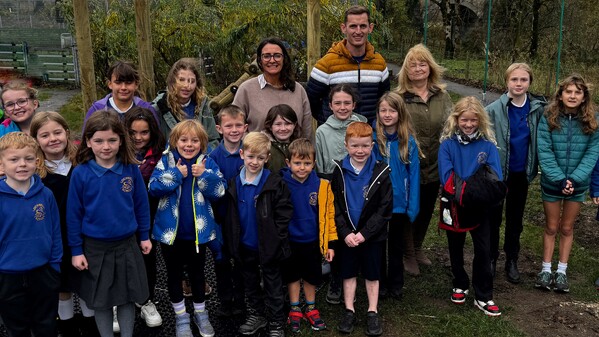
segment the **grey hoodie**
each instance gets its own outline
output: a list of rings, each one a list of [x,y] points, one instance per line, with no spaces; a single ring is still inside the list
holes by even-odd
[[[344,143],[346,130],[349,124],[356,121],[367,122],[367,118],[357,113],[353,113],[347,120],[343,121],[338,120],[334,115],[329,116],[324,124],[321,125],[316,131],[316,161],[317,173],[323,176],[331,175],[335,167],[334,160],[341,160],[348,154]]]

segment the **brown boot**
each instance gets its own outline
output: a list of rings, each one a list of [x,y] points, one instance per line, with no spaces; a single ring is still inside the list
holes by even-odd
[[[426,256],[422,248],[420,246],[419,248],[415,248],[415,258],[418,264],[428,266],[432,265],[432,261]]]
[[[404,242],[404,256],[403,254],[404,269],[408,274],[414,276],[419,276],[420,272],[417,261],[415,256],[413,236],[412,227],[411,225],[405,225],[402,229],[403,238]]]
[[[412,276],[419,276],[420,272],[418,264],[416,260],[415,256],[405,256],[405,254],[403,260],[404,264],[404,268],[405,272]]]

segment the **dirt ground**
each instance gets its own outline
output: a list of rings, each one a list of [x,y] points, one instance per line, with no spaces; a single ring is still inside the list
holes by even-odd
[[[514,285],[508,282],[503,271],[505,257],[502,253],[497,264],[497,274],[494,285],[495,301],[506,309],[503,317],[511,322],[528,336],[576,337],[585,336],[599,336],[599,290],[596,301],[584,302],[574,300],[572,294],[560,294],[553,292],[546,292],[534,288],[536,275],[540,269],[541,252],[535,251],[523,247],[519,259],[519,268],[522,274],[522,282],[518,285]],[[580,214],[575,225],[575,242],[589,251],[597,252],[599,248],[599,223],[594,219],[598,208],[589,200],[583,206]],[[570,288],[592,287],[587,278],[575,273],[569,273]],[[450,264],[446,249],[432,249],[435,259],[449,269]],[[545,220],[543,213],[533,215],[527,220],[542,228]],[[471,270],[472,254],[465,251],[466,271]]]

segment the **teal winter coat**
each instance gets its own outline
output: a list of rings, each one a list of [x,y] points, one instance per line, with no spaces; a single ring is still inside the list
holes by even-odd
[[[489,105],[485,109],[489,115],[494,130],[500,157],[500,163],[504,180],[508,179],[510,151],[510,123],[508,115],[508,105],[510,98],[504,93],[500,98]],[[529,183],[534,179],[538,172],[537,139],[537,128],[547,102],[544,97],[528,94],[528,99],[530,103],[530,110],[527,117],[527,123],[530,130],[530,139],[527,154],[526,174]]]
[[[541,185],[544,190],[554,195],[561,195],[562,185],[566,178],[573,182],[574,190],[574,195],[585,192],[589,187],[591,174],[599,156],[599,132],[588,134],[583,133],[582,126],[577,116],[560,114],[559,120],[560,128],[549,131],[549,126],[545,115],[540,119],[538,130],[538,156],[541,169]]]

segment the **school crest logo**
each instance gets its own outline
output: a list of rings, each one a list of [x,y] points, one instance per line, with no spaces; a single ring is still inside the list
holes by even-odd
[[[364,185],[363,188],[363,198],[366,199],[367,197],[368,189],[368,185]]]
[[[124,177],[120,182],[122,186],[121,185],[121,190],[124,192],[128,193],[132,191],[133,189],[133,181],[132,177]]]
[[[254,208],[256,208],[257,204],[258,196],[259,195],[254,196]]]
[[[36,204],[33,208],[35,220],[40,221],[44,220],[46,215],[45,208],[43,204]]]
[[[484,164],[486,163],[488,158],[488,154],[485,152],[480,152],[477,156],[477,162],[480,164]]]
[[[312,206],[316,206],[317,204],[317,196],[318,196],[317,192],[311,192],[309,196],[309,204]]]

